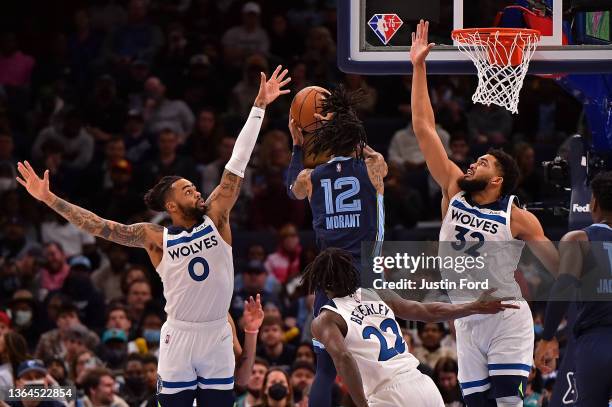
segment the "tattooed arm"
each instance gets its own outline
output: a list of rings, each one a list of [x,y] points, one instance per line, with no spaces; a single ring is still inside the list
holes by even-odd
[[[388,167],[382,155],[371,148],[371,147],[367,146],[362,150],[364,155],[369,177],[372,183],[376,189],[379,194],[384,194],[384,184],[383,180],[386,175],[388,171]]]
[[[87,232],[125,246],[146,248],[150,253],[157,251],[162,246],[163,238],[163,226],[147,223],[141,223],[130,225],[125,225],[112,221],[104,219],[87,210],[72,204],[60,198],[49,190],[49,171],[45,171],[43,178],[38,177],[31,165],[26,161],[18,164],[18,170],[21,176],[16,179],[32,196],[46,204],[74,225]]]

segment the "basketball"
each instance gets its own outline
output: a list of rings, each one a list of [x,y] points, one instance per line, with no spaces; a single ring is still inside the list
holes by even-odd
[[[304,133],[305,134],[309,133],[317,129],[320,125],[320,121],[314,117],[314,113],[321,113],[322,105],[325,95],[329,93],[326,89],[316,86],[310,86],[303,89],[296,94],[291,104],[290,112],[291,116]]]

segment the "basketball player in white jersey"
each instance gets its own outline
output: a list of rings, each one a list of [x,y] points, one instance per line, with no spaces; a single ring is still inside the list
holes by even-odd
[[[504,298],[494,299],[488,295],[494,290],[484,293],[478,301],[459,305],[440,303],[422,303],[405,300],[391,291],[384,291],[384,302],[375,291],[359,288],[358,276],[351,253],[337,248],[329,248],[320,253],[305,271],[303,282],[312,292],[316,289],[325,291],[330,300],[323,306],[319,315],[311,324],[312,334],[325,346],[357,406],[384,407],[410,406],[429,407],[444,407],[443,399],[432,380],[417,369],[419,362],[408,350],[394,316],[409,320],[416,320],[428,322],[439,322],[475,314],[494,314],[506,309],[519,308],[512,304],[501,304]]]
[[[228,319],[228,311],[233,290],[234,279],[229,214],[238,197],[242,181],[263,120],[266,106],[280,96],[290,92],[282,89],[291,79],[285,79],[287,71],[278,66],[269,80],[261,72],[260,88],[249,117],[238,137],[231,157],[225,168],[219,185],[205,201],[191,181],[178,177],[166,176],[145,195],[145,201],[150,209],[167,212],[172,220],[172,226],[168,228],[149,223],[125,225],[101,218],[91,212],[63,200],[50,191],[48,169],[40,179],[28,162],[17,164],[21,177],[16,179],[32,196],[45,203],[73,224],[92,234],[122,245],[145,248],[163,283],[168,318],[161,331],[159,364],[158,397],[159,406],[192,406],[195,397],[198,405],[231,406],[233,402],[234,367],[235,363],[232,345],[232,332]]]
[[[410,56],[413,66],[412,98],[412,124],[420,147],[432,176],[442,189],[442,212],[443,220],[439,240],[441,247],[452,247],[471,256],[480,255],[473,249],[489,242],[497,242],[498,250],[489,250],[486,254],[486,264],[491,286],[498,288],[500,295],[521,299],[521,291],[513,276],[525,242],[548,270],[555,275],[558,270],[558,255],[553,245],[546,237],[540,223],[534,215],[514,204],[514,196],[510,195],[516,185],[519,173],[516,162],[507,154],[500,150],[492,150],[472,164],[465,174],[449,159],[436,131],[434,114],[428,94],[425,59],[433,45],[428,43],[428,23],[421,21],[412,37]],[[496,315],[463,318],[456,321],[459,380],[467,406],[521,406],[533,358],[534,333],[531,313],[526,301],[517,301],[520,310],[508,310]],[[449,293],[452,302],[457,300]]]

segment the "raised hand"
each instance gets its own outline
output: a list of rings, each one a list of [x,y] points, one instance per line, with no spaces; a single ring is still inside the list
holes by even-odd
[[[287,68],[281,71],[282,67],[280,64],[272,74],[269,80],[266,79],[265,73],[261,72],[260,86],[259,91],[254,104],[257,107],[264,108],[275,100],[278,96],[289,93],[290,89],[281,89],[291,81],[290,77],[284,79],[288,72]]]
[[[290,114],[289,117],[289,125],[288,125],[293,142],[293,145],[301,146],[304,142],[304,138],[302,130],[297,124]]]
[[[52,195],[49,188],[49,170],[45,170],[42,178],[38,177],[35,171],[27,160],[23,162],[18,162],[17,168],[21,176],[22,177],[16,177],[17,182],[24,186],[29,193],[35,198],[46,203]]]
[[[472,303],[473,311],[478,314],[494,314],[502,311],[505,309],[519,309],[520,307],[514,304],[503,304],[502,301],[508,301],[516,299],[512,297],[506,297],[498,298],[491,295],[498,289],[496,288],[492,288],[482,293],[480,297],[476,301]]]
[[[548,374],[555,370],[556,366],[556,361],[559,357],[559,345],[557,340],[554,337],[552,340],[548,341],[542,339],[538,343],[536,347],[534,358],[536,367],[544,374]]]
[[[423,64],[428,54],[435,44],[433,43],[428,43],[428,31],[429,23],[428,21],[420,20],[419,24],[417,25],[417,29],[416,33],[412,32],[412,44],[410,50],[410,58],[413,65]]]
[[[246,331],[255,331],[259,329],[263,321],[264,317],[264,312],[262,307],[260,297],[258,293],[255,300],[252,296],[246,301],[243,313],[243,329]]]

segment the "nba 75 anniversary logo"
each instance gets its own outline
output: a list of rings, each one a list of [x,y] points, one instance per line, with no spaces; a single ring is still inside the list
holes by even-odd
[[[370,19],[368,23],[370,27],[375,33],[385,46],[386,46],[403,24],[403,22],[397,14],[376,14]]]

